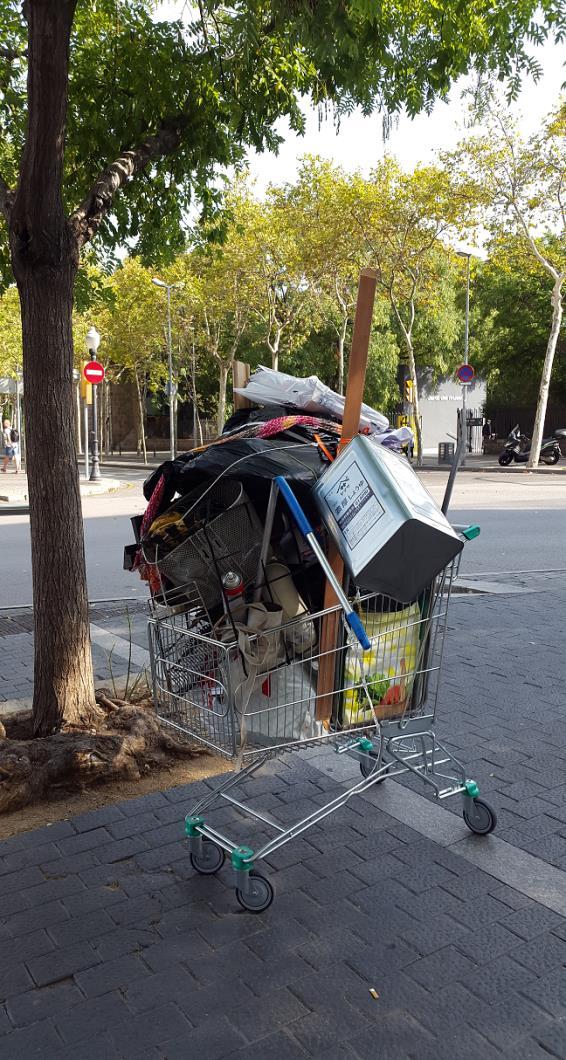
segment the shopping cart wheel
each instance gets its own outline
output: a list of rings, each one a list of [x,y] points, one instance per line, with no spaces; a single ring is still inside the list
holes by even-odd
[[[373,751],[365,752],[365,757],[360,760],[360,772],[364,778],[369,778],[375,767],[375,761],[369,761],[378,759],[379,755],[377,751],[371,750]],[[374,783],[379,784],[386,780],[387,773],[385,773]],[[382,759],[382,765],[386,765],[386,762]]]
[[[250,872],[249,877],[249,890],[245,893],[236,887],[236,896],[239,903],[242,907],[248,911],[257,913],[265,911],[272,903],[274,896],[274,889],[271,883],[264,877],[256,873]]]
[[[223,865],[225,858],[225,852],[213,842],[203,836],[202,841],[202,851],[200,856],[193,852],[190,853],[190,861],[194,869],[199,873],[204,875],[215,874]]]
[[[496,826],[497,820],[495,811],[483,800],[479,798],[475,798],[472,800],[467,800],[467,804],[464,808],[463,813],[464,820],[469,829],[476,834],[481,835],[486,835],[492,832]]]

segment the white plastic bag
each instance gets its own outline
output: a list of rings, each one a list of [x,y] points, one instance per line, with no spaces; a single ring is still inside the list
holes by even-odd
[[[301,410],[320,415],[328,414],[341,420],[344,412],[345,398],[332,390],[315,376],[299,378],[260,365],[251,375],[246,388],[234,388],[235,392],[260,405],[276,405],[291,406]],[[360,427],[375,433],[383,432],[390,426],[387,417],[363,403]]]

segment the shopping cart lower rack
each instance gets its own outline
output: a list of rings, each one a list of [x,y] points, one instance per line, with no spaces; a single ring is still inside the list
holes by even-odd
[[[245,620],[205,635],[175,617],[150,619],[150,642],[155,706],[162,721],[235,762],[237,769],[192,808],[185,822],[192,864],[199,874],[214,874],[221,868],[228,852],[235,875],[237,900],[248,911],[261,912],[270,905],[274,894],[271,882],[256,871],[260,862],[343,806],[350,799],[386,779],[409,773],[419,776],[438,799],[461,795],[465,822],[472,831],[485,836],[494,829],[497,819],[462,765],[435,735],[436,706],[450,595],[456,561],[414,602],[405,605],[379,595],[359,597],[356,604],[372,645],[364,652],[341,619],[338,640],[331,653],[335,680],[329,697],[326,687],[324,702],[333,704],[330,720],[317,720],[317,685],[322,654],[319,646],[321,626],[334,609],[271,628],[262,619],[262,605],[253,605]],[[346,755],[358,761],[362,777],[291,826],[236,797],[239,787],[275,755],[312,748],[328,743],[338,755]],[[256,849],[238,844],[209,822],[208,813],[215,805],[230,806],[275,834]]]

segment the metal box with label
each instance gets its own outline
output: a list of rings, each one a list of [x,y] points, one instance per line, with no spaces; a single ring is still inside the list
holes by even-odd
[[[357,435],[318,481],[313,491],[319,511],[357,586],[388,595],[399,601],[412,601],[463,548],[463,543],[405,458],[364,436]]]

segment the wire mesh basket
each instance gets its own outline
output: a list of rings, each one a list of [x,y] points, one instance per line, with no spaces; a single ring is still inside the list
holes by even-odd
[[[262,527],[254,508],[238,481],[220,480],[206,490],[195,491],[175,504],[180,516],[177,525],[183,527],[184,540],[165,554],[165,547],[158,543],[144,546],[145,560],[156,567],[160,577],[181,590],[189,583],[196,589],[205,608],[211,610],[222,602],[221,578],[223,574],[233,570],[240,575],[246,586],[256,575],[262,541]],[[185,509],[183,515],[179,510],[181,506]]]
[[[406,605],[375,593],[358,598],[359,610],[371,643],[370,651],[363,651],[344,625],[331,653],[334,671],[331,718],[323,725],[317,717],[317,682],[322,655],[318,639],[323,617],[337,609],[304,616],[275,628],[256,631],[246,623],[236,623],[234,634],[204,636],[155,619],[150,624],[150,641],[156,710],[161,719],[224,755],[248,757],[273,749],[291,748],[363,730],[376,732],[384,721],[406,721],[434,714],[453,565],[418,600]]]

